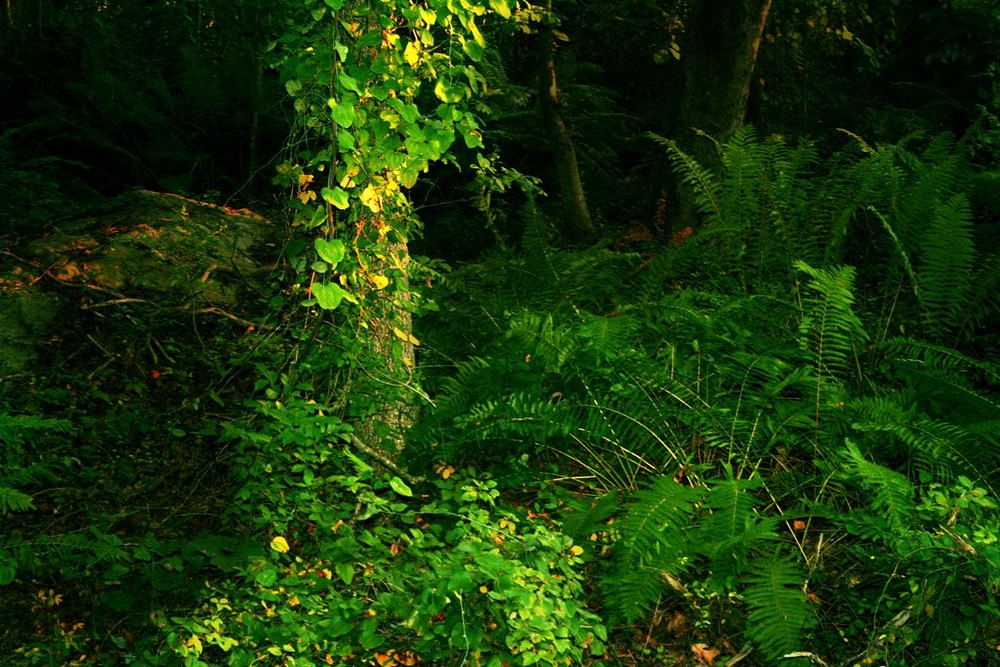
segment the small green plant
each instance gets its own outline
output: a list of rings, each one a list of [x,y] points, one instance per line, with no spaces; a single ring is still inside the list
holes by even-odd
[[[484,475],[439,464],[433,482],[407,481],[393,471],[378,471],[351,448],[351,428],[310,397],[309,387],[288,385],[275,375],[279,388],[258,405],[259,415],[254,428],[232,427],[242,487],[236,493],[232,517],[258,536],[261,548],[230,575],[212,581],[197,612],[172,618],[163,626],[167,651],[192,665],[364,663],[369,660],[413,665],[415,661],[493,665],[568,664],[602,653],[606,634],[600,619],[586,608],[579,568],[583,551],[545,519],[531,519],[503,502],[496,483]]]

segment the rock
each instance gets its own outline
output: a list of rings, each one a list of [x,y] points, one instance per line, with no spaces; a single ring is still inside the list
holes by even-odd
[[[41,350],[39,344],[57,334],[59,326],[67,326],[84,311],[106,311],[128,304],[140,304],[162,314],[173,313],[190,323],[193,317],[223,318],[243,328],[251,326],[267,274],[279,255],[282,227],[248,210],[236,210],[168,194],[137,190],[107,201],[99,211],[60,226],[18,248],[7,248],[0,256],[0,376],[29,370]]]

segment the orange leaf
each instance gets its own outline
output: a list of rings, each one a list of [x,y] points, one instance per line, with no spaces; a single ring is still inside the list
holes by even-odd
[[[699,643],[691,646],[692,651],[695,655],[700,665],[705,665],[709,666],[714,665],[714,661],[720,652],[718,649],[714,649],[708,648],[708,645],[703,643]]]

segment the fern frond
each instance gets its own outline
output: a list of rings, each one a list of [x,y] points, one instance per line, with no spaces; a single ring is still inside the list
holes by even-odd
[[[699,211],[705,216],[707,221],[725,221],[726,211],[721,201],[721,188],[715,176],[691,156],[680,149],[676,142],[653,134],[651,138],[668,149],[669,158],[675,171],[683,183],[692,189],[696,195],[695,203]]]
[[[637,620],[655,604],[668,585],[664,575],[675,577],[684,569],[683,556],[688,555],[684,533],[689,523],[695,503],[701,499],[701,492],[678,483],[665,476],[656,479],[650,488],[637,493],[627,512],[616,525],[622,537],[619,543],[615,545],[615,556],[609,572],[604,580],[608,605],[612,615],[630,622]]]
[[[974,251],[971,226],[971,211],[967,199],[962,195],[955,195],[935,207],[921,244],[921,259],[917,272],[923,321],[929,334],[938,339],[956,328],[960,320],[959,315],[964,310],[969,290]]]
[[[799,569],[797,563],[789,559],[771,556],[756,559],[750,563],[749,573],[744,579],[743,596],[750,609],[747,619],[747,635],[758,647],[769,665],[781,657],[802,647],[802,634],[815,622],[815,615],[803,590],[805,576]]]
[[[584,542],[596,531],[606,529],[605,522],[620,509],[620,501],[618,492],[613,490],[596,498],[589,498],[575,499],[568,501],[562,516],[562,532],[579,544]]]
[[[890,526],[898,528],[906,525],[913,512],[915,490],[911,482],[903,475],[877,463],[871,461],[863,455],[856,444],[847,439],[841,453],[843,460],[842,468],[849,478],[856,481],[873,493],[872,506],[885,515]]]
[[[34,507],[32,497],[15,489],[3,486],[0,486],[0,516],[6,515],[10,512],[19,512],[28,510]]]

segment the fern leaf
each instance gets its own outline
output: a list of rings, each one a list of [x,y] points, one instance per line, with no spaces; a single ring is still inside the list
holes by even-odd
[[[847,439],[841,453],[844,460],[842,466],[850,478],[856,480],[873,493],[872,506],[885,515],[890,526],[900,528],[906,525],[914,509],[914,486],[905,476],[886,467],[868,460],[861,452],[856,444]]]
[[[32,497],[15,489],[7,487],[0,486],[0,515],[5,515],[11,512],[19,512],[28,510],[34,508]]]
[[[701,498],[701,491],[678,484],[668,477],[658,477],[650,488],[634,495],[634,504],[617,524],[623,539],[615,546],[615,556],[609,573],[604,579],[607,601],[611,614],[631,623],[637,620],[654,605],[666,589],[668,581],[677,576],[684,567],[683,559],[688,553],[684,532],[689,523],[694,504]]]
[[[786,654],[801,648],[802,634],[815,621],[815,616],[802,589],[805,579],[795,562],[784,558],[769,557],[756,559],[750,564],[750,573],[744,578],[745,588],[742,594],[750,609],[747,619],[747,636],[755,642],[769,664]]]
[[[919,283],[923,320],[929,334],[939,339],[947,332],[953,330],[957,325],[969,291],[974,252],[971,225],[971,211],[967,199],[961,195],[956,195],[936,207],[921,244],[921,262],[917,271]]]

